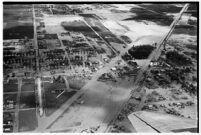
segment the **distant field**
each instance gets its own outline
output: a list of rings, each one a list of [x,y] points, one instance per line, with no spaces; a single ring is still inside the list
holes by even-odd
[[[124,21],[131,20],[140,21],[144,20],[154,22],[158,24],[159,25],[164,25],[166,26],[171,24],[173,20],[173,17],[162,13],[163,14],[159,13],[150,11],[146,9],[140,8],[138,8],[134,7],[136,8],[131,8],[130,12],[137,14],[130,17],[131,18],[124,19]]]
[[[33,20],[32,5],[23,5],[19,4],[21,5],[4,5],[3,8],[3,21],[5,25],[4,26],[3,35],[3,39],[21,39],[25,37],[25,36],[29,38],[33,38]]]
[[[3,91],[6,92],[14,92],[18,91],[18,84],[3,84]]]
[[[179,13],[181,11],[182,7],[178,7],[172,4],[137,4],[137,5],[147,9],[150,10],[160,13],[167,13],[165,12],[170,13]]]
[[[38,124],[36,114],[36,110],[34,109],[30,110],[22,111],[19,112],[19,131],[21,132],[26,131],[30,131],[35,129],[36,127],[37,129]]]

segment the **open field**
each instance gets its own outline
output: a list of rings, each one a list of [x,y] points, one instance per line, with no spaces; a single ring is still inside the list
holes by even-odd
[[[19,114],[19,132],[31,131],[35,129],[36,128],[38,124],[37,120],[36,111],[35,109],[31,109],[33,110],[20,111]]]
[[[25,94],[25,92],[21,94],[20,103],[20,108],[35,108],[36,106],[35,97],[35,93],[33,92],[26,92]]]

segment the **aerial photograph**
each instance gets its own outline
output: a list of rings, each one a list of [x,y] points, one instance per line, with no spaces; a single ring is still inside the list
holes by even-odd
[[[3,73],[2,77],[3,93],[3,108],[2,112],[3,118],[3,132],[19,133],[182,133],[199,133],[199,92],[197,83],[199,79],[198,54],[199,2],[176,2],[172,3],[164,2],[157,3],[151,2],[68,2],[7,2],[3,1],[3,52]]]

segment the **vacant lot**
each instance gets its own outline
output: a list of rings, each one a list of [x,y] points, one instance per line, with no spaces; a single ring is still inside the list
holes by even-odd
[[[30,84],[26,84],[22,85],[22,86],[21,90],[24,91],[33,91],[34,93],[35,87],[35,83],[28,83]]]
[[[18,84],[3,84],[3,91],[6,92],[14,92],[18,91]]]
[[[4,9],[3,14],[4,29],[3,32],[3,39],[22,39],[26,37],[31,38],[33,38],[33,24],[32,19],[33,21],[32,5],[23,5],[19,4],[21,5],[4,5],[3,8]]]
[[[21,94],[20,103],[20,108],[35,108],[36,107],[35,98],[35,93],[33,92],[25,92],[27,93],[23,93]]]
[[[30,110],[22,111],[19,112],[19,131],[21,132],[26,131],[30,131],[35,129],[38,125],[36,114],[36,110],[34,109]]]

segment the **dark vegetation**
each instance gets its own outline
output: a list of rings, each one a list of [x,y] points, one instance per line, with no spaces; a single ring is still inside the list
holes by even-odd
[[[156,12],[163,13],[167,13],[165,12],[170,13],[179,13],[181,11],[182,7],[178,7],[172,4],[136,4],[138,5],[149,10],[152,10]]]
[[[166,53],[166,57],[168,61],[179,66],[182,66],[187,65],[185,66],[192,64],[192,61],[186,57],[182,54],[180,54],[176,51],[170,51]]]
[[[143,45],[139,46],[133,47],[132,48],[128,50],[128,52],[133,58],[138,59],[147,59],[151,53],[154,49],[154,47],[149,45]]]
[[[124,19],[125,21],[128,20],[133,20],[140,21],[145,20],[154,22],[160,25],[169,25],[171,24],[173,20],[173,16],[169,16],[165,14],[161,14],[153,12],[150,11],[142,8],[135,8],[137,7],[133,8],[129,11],[138,15],[136,16],[131,16],[130,18]]]

